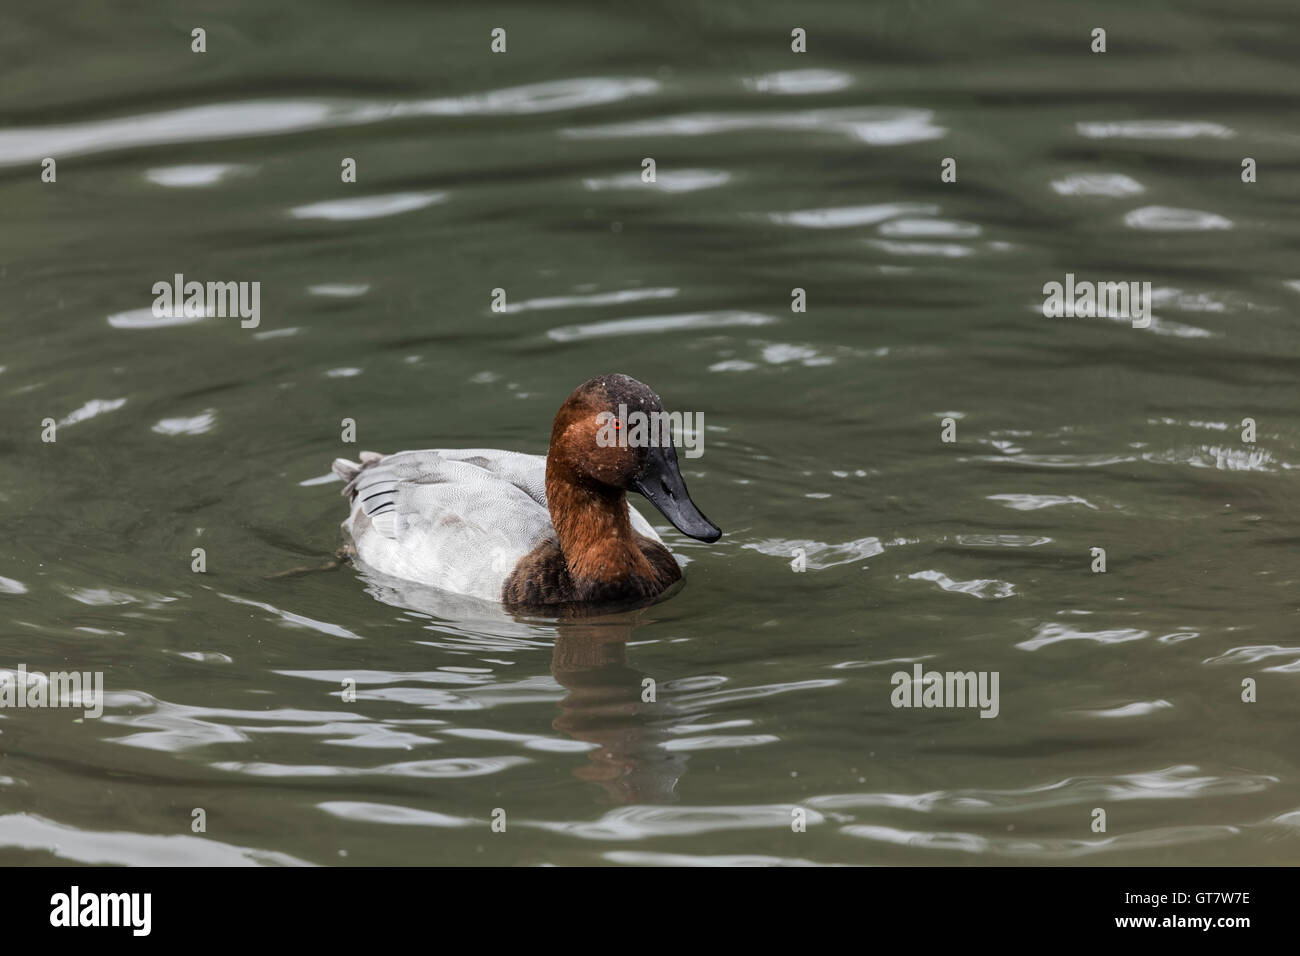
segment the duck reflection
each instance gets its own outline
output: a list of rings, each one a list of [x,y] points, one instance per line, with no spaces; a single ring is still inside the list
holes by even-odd
[[[391,578],[366,568],[364,575],[370,595],[387,604],[428,614],[482,640],[536,640],[541,633],[555,633],[551,675],[568,691],[551,726],[576,740],[593,744],[588,763],[575,770],[575,776],[600,786],[618,804],[673,802],[678,781],[686,771],[687,755],[666,749],[674,720],[683,719],[669,703],[654,701],[657,694],[645,686],[651,676],[627,664],[627,645],[637,627],[649,622],[651,607],[623,608],[619,612],[577,607],[563,608],[558,616],[534,617],[489,602]]]
[[[552,657],[552,676],[569,691],[561,703],[553,727],[575,739],[597,745],[588,754],[589,762],[574,771],[578,778],[602,786],[611,801],[620,804],[674,802],[676,787],[686,769],[687,755],[665,749],[671,723],[671,709],[651,699],[655,696],[650,676],[627,663],[627,644],[633,632],[633,621],[610,621],[602,623],[560,623]]]

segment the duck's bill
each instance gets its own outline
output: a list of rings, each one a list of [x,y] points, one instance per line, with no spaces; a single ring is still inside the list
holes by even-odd
[[[675,451],[672,446],[650,447],[641,474],[635,482],[636,489],[650,501],[678,531],[704,542],[713,542],[721,537],[722,531],[702,514],[691,499],[679,469]]]

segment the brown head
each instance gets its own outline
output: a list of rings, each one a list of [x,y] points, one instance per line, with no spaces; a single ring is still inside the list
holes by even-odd
[[[578,486],[597,498],[621,497],[628,490],[642,494],[682,533],[706,542],[717,541],[722,532],[703,515],[691,500],[678,466],[677,457],[669,435],[660,433],[654,442],[644,441],[623,417],[635,420],[634,412],[648,417],[665,410],[657,394],[638,380],[622,374],[607,374],[591,379],[574,390],[556,414],[547,459],[548,495],[554,480]]]

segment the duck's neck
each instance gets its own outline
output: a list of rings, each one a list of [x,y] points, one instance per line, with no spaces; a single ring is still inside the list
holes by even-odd
[[[605,488],[580,482],[548,461],[546,484],[549,512],[570,574],[575,580],[605,585],[638,579],[645,582],[655,581],[657,577],[655,570],[643,553],[630,523],[626,494],[620,490]]]

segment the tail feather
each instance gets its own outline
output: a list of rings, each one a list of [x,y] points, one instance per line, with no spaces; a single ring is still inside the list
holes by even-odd
[[[345,482],[345,486],[340,493],[344,496],[350,496],[354,492],[357,481],[364,470],[382,460],[385,455],[368,451],[363,451],[359,453],[360,463],[343,458],[337,458],[332,462],[332,471]]]

